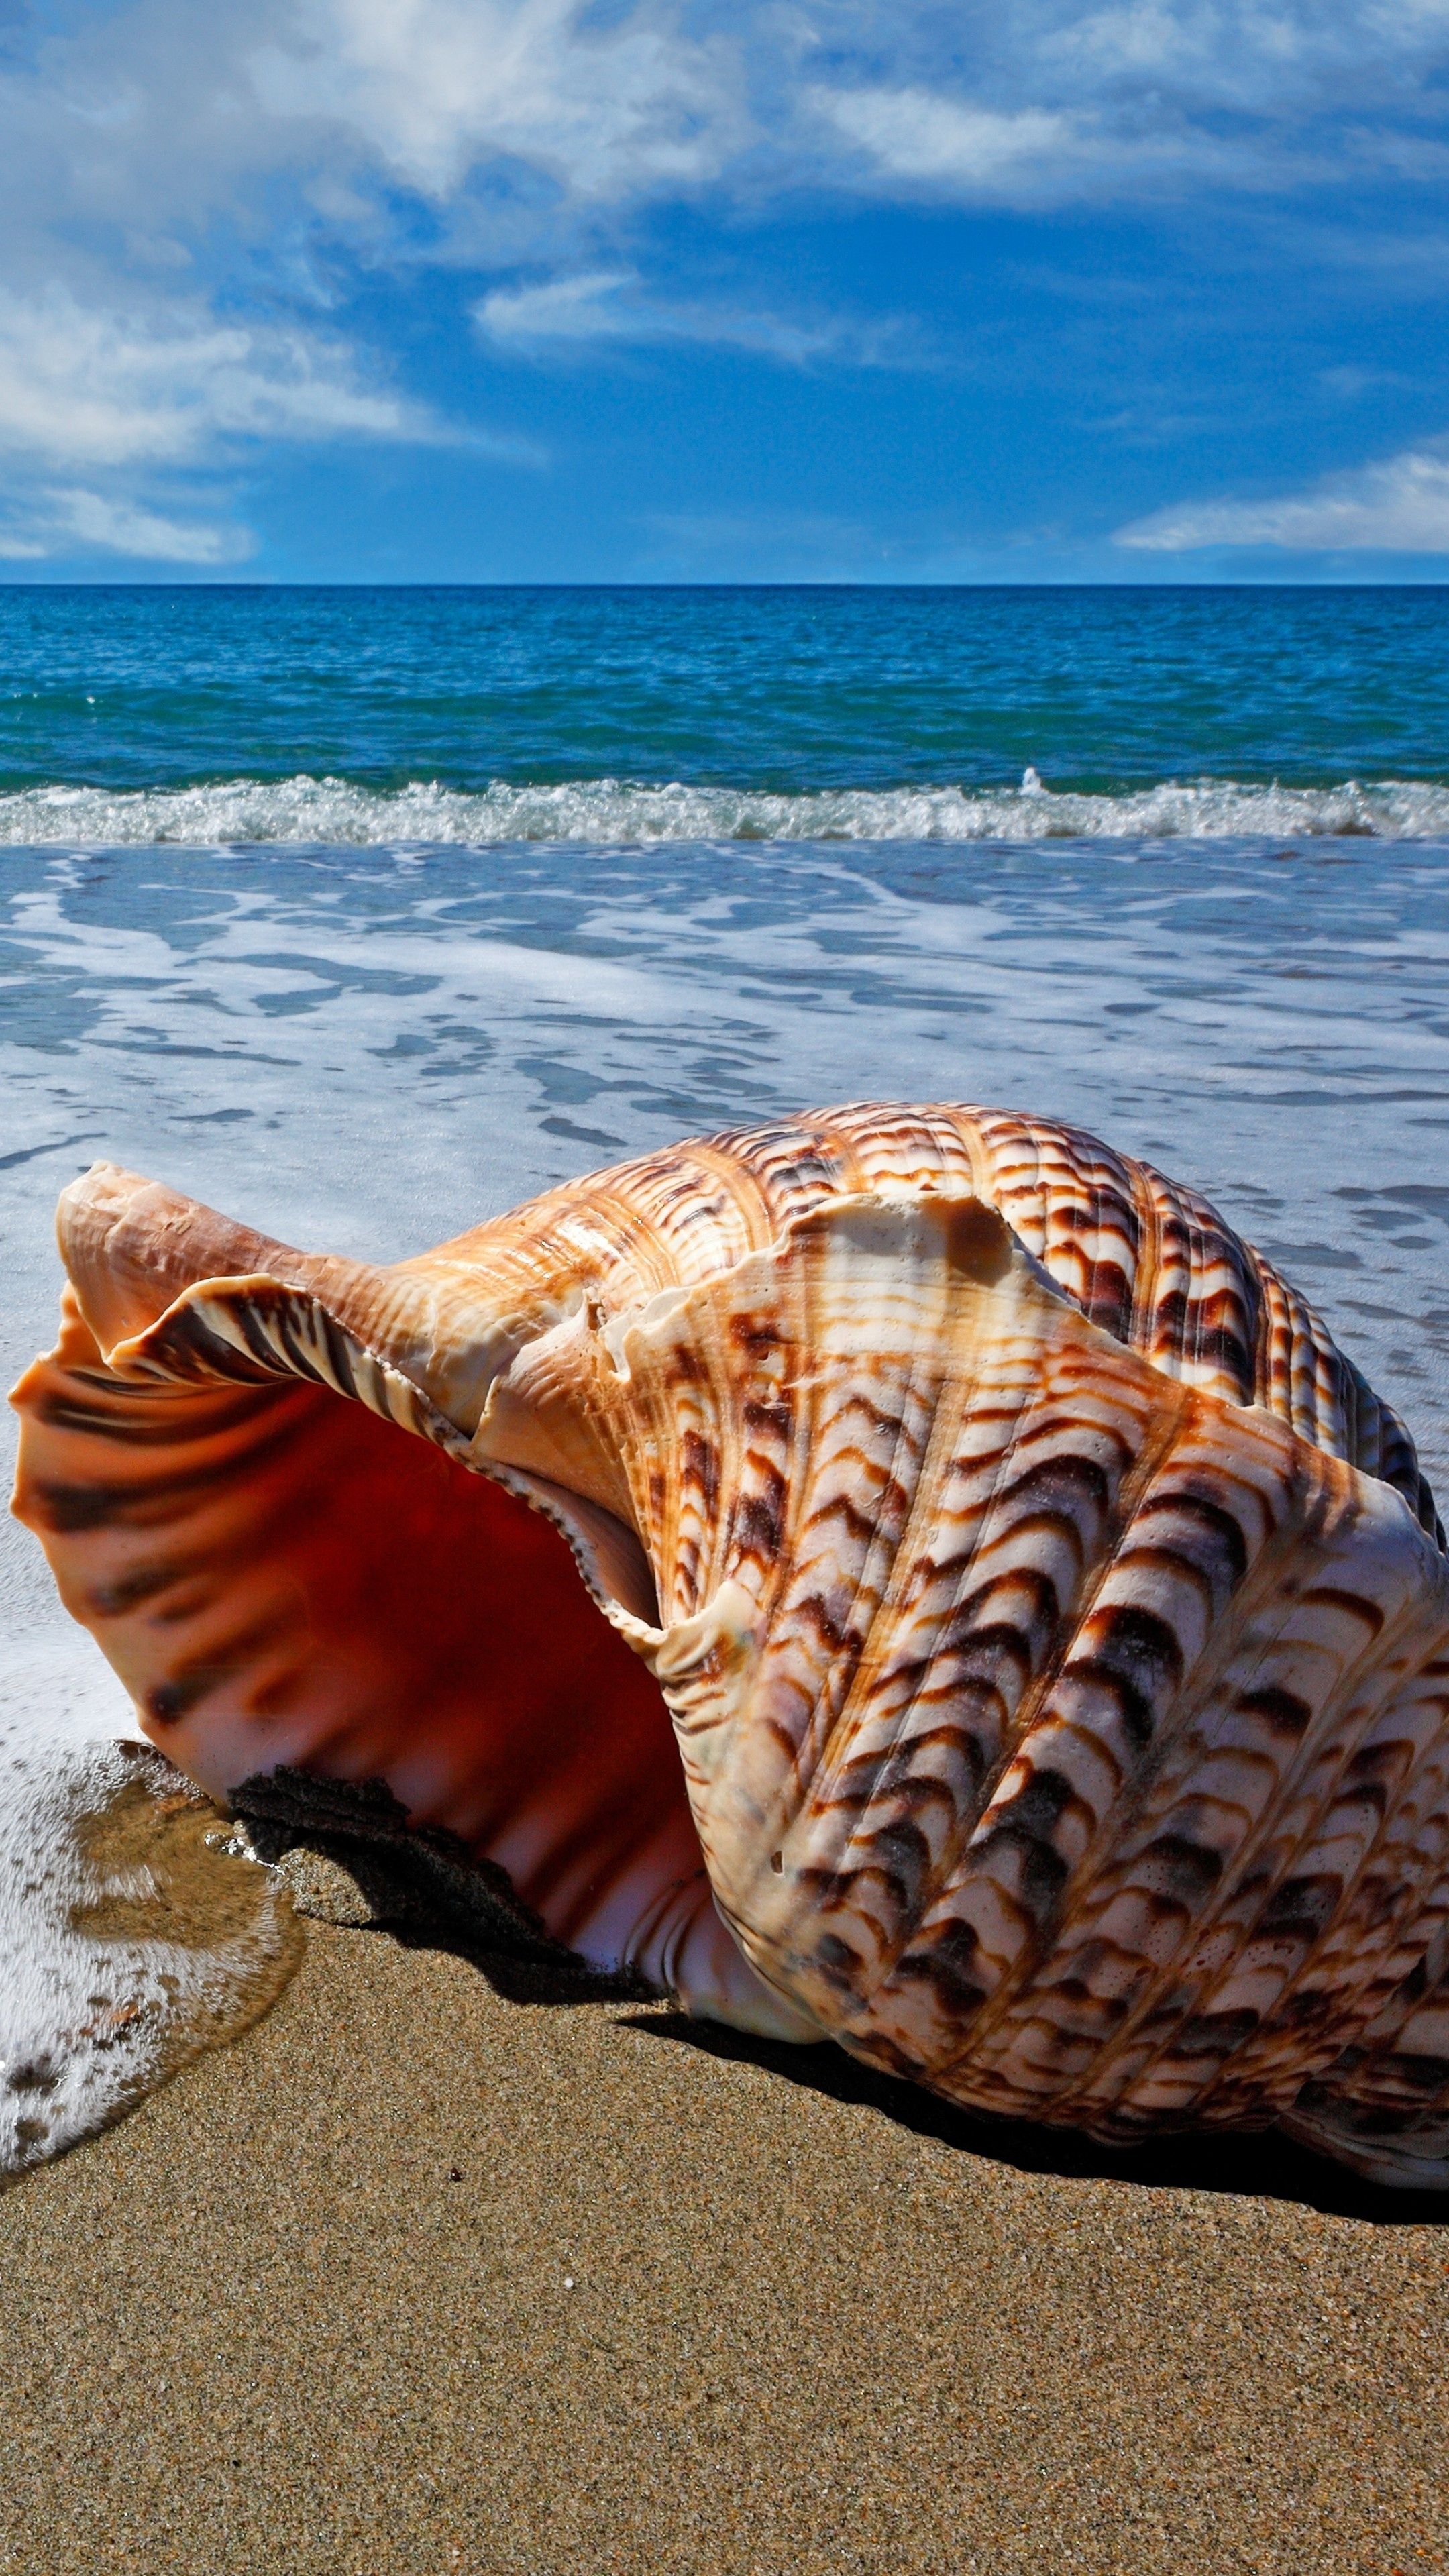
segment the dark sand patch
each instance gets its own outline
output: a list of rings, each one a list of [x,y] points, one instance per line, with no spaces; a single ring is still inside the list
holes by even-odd
[[[993,2138],[824,2051],[801,2056],[695,2035],[657,2008],[508,2001],[466,1959],[373,1933],[314,1929],[303,1969],[268,2021],[183,2074],[133,2118],[0,2198],[0,2566],[28,2576],[277,2570],[277,2576],[615,2576],[818,2576],[905,2571],[1286,2571],[1288,2576],[1409,2576],[1449,2564],[1449,2224],[1267,2141],[1186,2147],[1129,2165],[1028,2131]]]

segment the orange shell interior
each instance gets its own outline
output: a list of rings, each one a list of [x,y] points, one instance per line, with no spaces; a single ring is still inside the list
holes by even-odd
[[[695,1881],[693,1912],[710,1900],[669,1716],[656,1682],[590,1599],[561,1533],[513,1494],[356,1403],[311,1385],[146,1386],[112,1376],[70,1290],[61,1343],[15,1390],[24,1423],[15,1510],[41,1537],[69,1610],[91,1630],[133,1694],[146,1734],[186,1772],[221,1797],[252,1775],[288,1763],[335,1780],[384,1779],[416,1824],[442,1825],[508,1872],[517,1893],[556,1937],[604,1964],[639,1952],[645,1918],[672,1910]]]

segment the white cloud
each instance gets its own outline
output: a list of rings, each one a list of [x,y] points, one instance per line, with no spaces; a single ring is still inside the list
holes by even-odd
[[[888,318],[862,328],[839,316],[816,323],[718,305],[672,303],[647,296],[634,270],[607,270],[560,277],[539,284],[491,291],[472,309],[480,329],[497,344],[530,353],[561,344],[611,342],[635,345],[674,341],[742,348],[795,366],[829,358],[870,366],[907,355],[902,327]]]
[[[1114,543],[1139,550],[1175,554],[1208,547],[1267,547],[1305,552],[1366,550],[1396,553],[1449,553],[1449,457],[1427,450],[1412,450],[1354,471],[1325,477],[1307,491],[1263,502],[1218,502],[1167,508],[1116,531]]]
[[[794,102],[867,158],[870,186],[1024,202],[1070,197],[1104,199],[1214,184],[1280,190],[1302,183],[1334,185],[1375,165],[1432,185],[1442,148],[1425,129],[1444,126],[1442,73],[1449,48],[1449,0],[1212,0],[1128,0],[1095,9],[1077,0],[1002,0],[945,14],[925,0],[892,13],[840,0],[810,14],[817,31],[832,46],[830,80],[813,71]]]
[[[359,387],[349,353],[297,330],[224,323],[191,306],[141,320],[84,306],[63,287],[28,298],[0,289],[0,450],[36,456],[54,466],[190,461],[228,435],[259,435],[305,440],[349,435],[388,439],[420,434],[426,424],[396,398]]]
[[[952,189],[980,195],[1016,190],[1024,179],[1035,189],[1062,179],[1064,157],[1073,152],[1079,138],[1068,116],[1032,107],[1006,114],[920,88],[832,90],[817,86],[810,94],[811,104],[851,142],[870,155],[881,173],[910,182],[944,183]]]
[[[942,193],[1119,195],[1170,182],[1331,180],[1420,153],[1444,130],[1449,0],[1126,0],[1094,8],[1080,0],[896,0],[617,0],[249,0],[202,11],[190,0],[120,0],[91,16],[60,0],[30,54],[0,75],[0,191],[8,194],[7,271],[36,215],[119,225],[156,269],[187,255],[213,215],[263,210],[269,188],[289,188],[342,237],[397,241],[391,193],[399,181],[429,198],[449,227],[478,221],[471,183],[493,164],[535,177],[489,202],[488,222],[533,226],[535,254],[559,208],[599,209],[650,194],[719,185],[752,198],[774,183],[941,189]],[[1418,182],[1431,185],[1440,162],[1430,154]]]
[[[217,567],[243,561],[256,550],[249,529],[191,514],[183,487],[161,508],[135,489],[135,476],[178,475],[227,457],[240,441],[431,440],[444,433],[421,409],[364,383],[346,346],[302,328],[220,320],[194,297],[144,312],[84,303],[67,287],[55,285],[29,296],[0,287],[0,454],[10,461],[10,508],[0,535],[0,556],[15,562],[103,553],[160,562]],[[520,444],[496,440],[492,446],[518,463],[539,461]],[[53,482],[57,472],[101,476],[107,488]]]
[[[631,271],[602,271],[556,279],[534,286],[489,292],[474,308],[474,317],[487,335],[500,341],[577,340],[638,336],[627,311],[617,302],[621,292],[637,285],[637,275]]]
[[[1367,393],[1384,388],[1400,388],[1412,386],[1414,379],[1398,370],[1359,364],[1346,364],[1317,370],[1317,382],[1330,392],[1347,401],[1354,400]]]
[[[1229,107],[1257,114],[1296,114],[1320,106],[1365,104],[1417,86],[1420,73],[1449,37],[1449,9],[1443,1],[1375,0],[1133,0],[1095,10],[1064,2],[1035,12],[1038,57],[1047,83],[1063,76],[1088,87],[1190,113]]]
[[[256,551],[251,531],[232,525],[177,520],[83,489],[50,491],[42,502],[38,531],[26,541],[9,540],[4,550],[11,554],[74,556],[99,551],[147,560],[217,567],[245,560]]]
[[[582,0],[302,0],[288,35],[256,49],[249,66],[257,97],[276,117],[328,118],[346,127],[426,195],[445,198],[479,159],[506,155],[531,163],[577,198],[609,199],[658,185],[689,186],[717,175],[744,137],[737,42],[690,39],[673,9],[645,0],[600,28]]]

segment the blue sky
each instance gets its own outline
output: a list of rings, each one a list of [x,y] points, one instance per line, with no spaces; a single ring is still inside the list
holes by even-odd
[[[12,579],[1449,579],[1449,0],[955,0],[949,6],[843,0],[287,0],[0,0],[0,576]]]

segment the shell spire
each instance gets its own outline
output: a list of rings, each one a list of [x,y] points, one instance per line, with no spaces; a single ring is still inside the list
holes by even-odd
[[[1409,1436],[1294,1291],[1201,1200],[1070,1128],[945,1105],[848,1109],[678,1147],[573,1185],[390,1270],[304,1257],[106,1166],[66,1194],[61,1239],[72,1281],[63,1343],[16,1390],[24,1421],[17,1504],[171,1758],[223,1793],[282,1770],[387,1787],[417,1827],[446,1828],[560,1941],[719,2015],[785,2037],[822,2037],[970,2107],[1069,2124],[1121,2143],[1166,2127],[1283,2125],[1381,2179],[1449,2181],[1449,1565]]]

